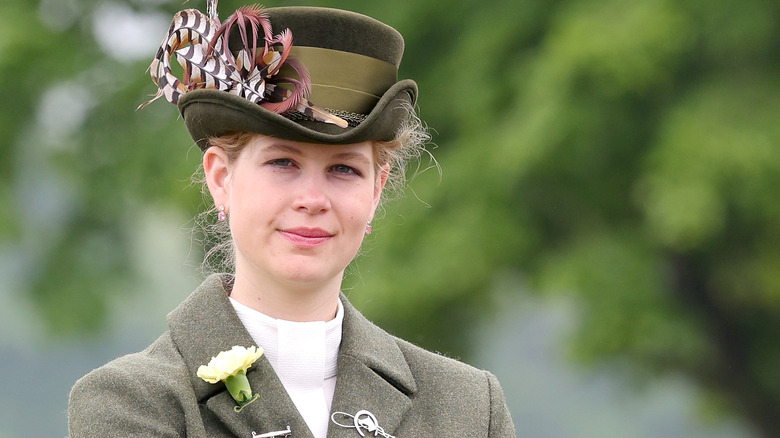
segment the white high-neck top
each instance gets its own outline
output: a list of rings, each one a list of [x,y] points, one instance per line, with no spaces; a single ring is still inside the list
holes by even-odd
[[[315,438],[325,438],[330,417],[330,410],[336,383],[338,350],[340,345],[344,312],[342,303],[338,299],[338,308],[336,316],[332,321],[294,322],[272,318],[230,298],[232,304],[239,318],[257,345],[263,348],[264,353]]]

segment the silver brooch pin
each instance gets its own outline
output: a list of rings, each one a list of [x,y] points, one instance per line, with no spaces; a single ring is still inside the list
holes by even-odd
[[[253,430],[252,434],[252,438],[261,438],[284,437],[288,437],[291,433],[290,425],[289,427],[288,425],[286,430],[285,430],[260,434],[256,434]]]
[[[331,416],[331,421],[337,425],[346,428],[355,428],[361,436],[365,436],[364,430],[376,436],[381,436],[387,438],[395,438],[395,437],[385,432],[382,427],[380,427],[376,418],[372,413],[366,410],[359,410],[354,416],[350,414],[342,412],[334,412]],[[351,419],[352,424],[341,424],[336,418],[337,415]]]

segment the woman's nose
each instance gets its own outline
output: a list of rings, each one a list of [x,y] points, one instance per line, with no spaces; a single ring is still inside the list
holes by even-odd
[[[330,198],[327,192],[325,179],[314,175],[304,175],[299,179],[299,183],[295,189],[297,192],[294,198],[293,208],[299,211],[303,211],[309,214],[318,214],[330,210],[331,206]]]

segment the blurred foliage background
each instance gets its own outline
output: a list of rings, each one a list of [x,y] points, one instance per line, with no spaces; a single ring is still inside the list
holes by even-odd
[[[741,424],[733,436],[780,437],[780,122],[780,2],[767,0],[444,0],[376,2],[333,0],[294,3],[345,8],[374,16],[396,27],[406,37],[407,49],[400,76],[418,80],[420,116],[435,130],[431,149],[443,169],[415,173],[403,198],[388,204],[347,279],[347,291],[354,303],[381,326],[418,344],[479,364],[486,364],[484,340],[500,339],[494,334],[477,336],[503,314],[510,323],[535,318],[524,302],[566,302],[566,359],[650,388],[675,375],[696,388],[696,403],[715,422],[731,417]],[[201,157],[171,105],[161,101],[135,112],[155,89],[144,72],[175,12],[187,6],[205,10],[205,2],[152,0],[24,0],[0,4],[0,219],[0,274],[3,278],[3,361],[19,351],[14,342],[83,353],[109,329],[127,339],[151,309],[163,315],[190,291],[202,249],[183,232],[205,204],[199,189],[188,182]],[[527,390],[511,384],[523,369],[519,335],[506,337],[500,347],[513,363],[502,376],[520,436],[564,436],[551,433],[529,435],[520,406]],[[222,18],[246,2],[222,0],[219,5]],[[127,352],[112,342],[99,361]],[[55,412],[63,417],[66,400],[62,394]],[[152,334],[132,338],[140,349]],[[101,364],[95,359],[75,376]],[[268,0],[267,7],[293,3]],[[151,326],[165,328],[161,315]],[[555,413],[572,419],[572,411]]]

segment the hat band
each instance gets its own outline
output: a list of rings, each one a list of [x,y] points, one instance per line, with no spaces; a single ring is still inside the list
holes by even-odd
[[[364,55],[324,48],[300,46],[292,46],[291,55],[306,66],[311,78],[312,92],[308,99],[318,106],[361,114],[369,114],[381,97],[389,88],[397,82],[397,69],[393,64]]]

